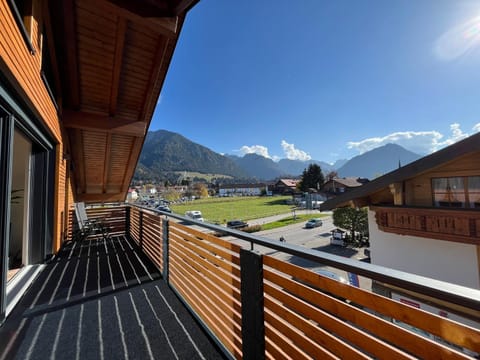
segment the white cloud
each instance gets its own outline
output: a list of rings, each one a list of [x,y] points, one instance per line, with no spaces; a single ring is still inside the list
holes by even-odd
[[[287,143],[285,140],[282,140],[281,145],[283,149],[285,155],[287,159],[293,160],[297,160],[306,161],[311,159],[311,156],[307,153],[301,150],[295,148],[295,146],[296,145]]]
[[[476,133],[476,132],[480,132],[480,123],[477,123],[477,124],[473,126],[472,130]]]
[[[434,52],[440,60],[448,61],[452,61],[462,57],[475,50],[480,44],[480,17],[476,17],[471,19],[451,28],[441,35],[434,43]]]
[[[469,136],[469,134],[463,132],[458,123],[450,124],[451,134],[449,137],[444,139],[444,135],[437,131],[425,131],[417,132],[413,131],[397,132],[381,137],[368,138],[357,142],[348,142],[348,148],[357,150],[361,154],[383,145],[390,143],[394,143],[421,155],[429,154],[439,149],[452,144]],[[480,123],[475,126],[473,130],[480,131]]]
[[[268,151],[268,148],[264,146],[260,145],[255,145],[251,146],[243,145],[238,152],[239,152],[241,156],[248,154],[254,153],[262,156],[268,158],[273,158],[269,155]]]

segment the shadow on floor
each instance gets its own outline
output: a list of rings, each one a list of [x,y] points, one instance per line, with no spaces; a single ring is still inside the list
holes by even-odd
[[[157,269],[137,247],[124,236],[66,244],[39,275],[0,330],[0,359],[194,359],[223,359],[223,356],[161,277]]]

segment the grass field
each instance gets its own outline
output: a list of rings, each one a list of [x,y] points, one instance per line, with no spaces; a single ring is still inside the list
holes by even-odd
[[[183,204],[177,204],[171,205],[172,211],[182,215],[189,210],[200,210],[205,220],[210,222],[223,224],[232,219],[240,219],[246,221],[258,218],[287,213],[291,211],[292,206],[286,204],[286,200],[292,198],[289,196],[277,196],[273,197],[239,197],[217,198],[211,198],[196,200]]]

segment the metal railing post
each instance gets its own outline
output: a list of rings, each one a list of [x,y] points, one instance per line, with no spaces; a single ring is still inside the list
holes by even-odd
[[[263,259],[260,254],[246,249],[240,249],[241,280],[241,293],[242,315],[242,358],[248,360],[265,359],[264,299],[263,294]]]
[[[167,219],[163,219],[162,222],[162,227],[163,231],[162,235],[162,239],[163,261],[163,265],[162,274],[164,279],[168,284],[169,280],[169,220]]]
[[[130,228],[131,220],[131,210],[130,206],[126,206],[125,211],[126,211],[125,216],[125,233],[129,239],[130,238],[131,238]]]

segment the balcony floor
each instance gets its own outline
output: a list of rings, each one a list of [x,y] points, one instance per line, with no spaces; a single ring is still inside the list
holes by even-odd
[[[209,338],[172,291],[161,278],[157,269],[135,245],[122,236],[67,244],[45,268],[32,285],[0,329],[0,359],[174,359],[223,359],[223,355]]]

